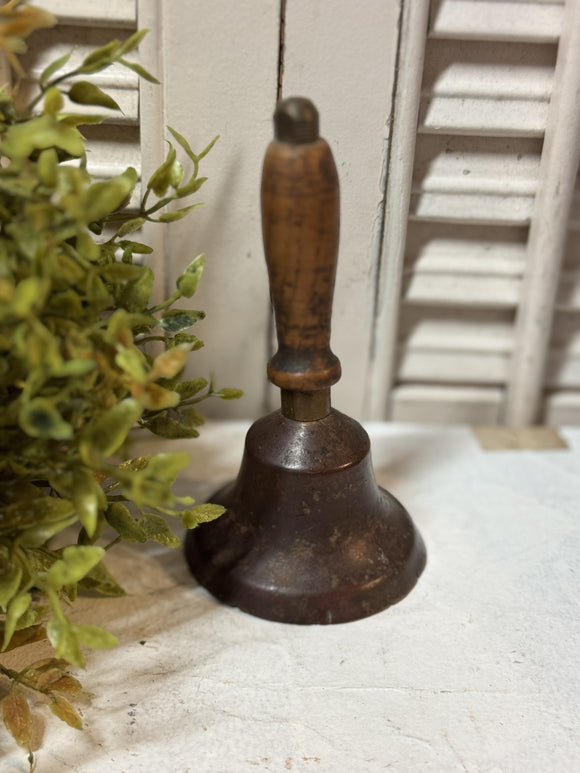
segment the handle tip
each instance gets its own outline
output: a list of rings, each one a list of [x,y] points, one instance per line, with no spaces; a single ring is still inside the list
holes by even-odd
[[[274,115],[275,137],[277,141],[293,144],[304,144],[314,142],[319,138],[319,117],[317,109],[311,101],[302,97],[291,97],[278,102]]]

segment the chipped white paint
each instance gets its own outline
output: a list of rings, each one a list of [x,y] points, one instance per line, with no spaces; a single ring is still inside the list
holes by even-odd
[[[527,451],[482,451],[468,428],[416,428],[375,424],[370,427],[377,478],[406,504],[425,539],[429,556],[426,570],[409,596],[391,609],[367,619],[338,626],[290,626],[264,621],[218,604],[190,578],[181,551],[118,545],[107,557],[131,594],[124,599],[84,599],[74,607],[76,621],[100,623],[120,637],[120,650],[91,653],[81,680],[96,696],[82,708],[87,729],[81,734],[47,715],[44,745],[38,752],[38,773],[145,773],[170,770],[179,773],[385,773],[439,773],[450,771],[574,771],[580,766],[580,673],[577,662],[580,649],[580,532],[576,524],[580,496],[580,430],[561,432],[571,450]],[[200,439],[182,445],[193,452],[190,488],[207,493],[237,471],[245,424],[208,426]],[[26,753],[1,735],[0,773],[27,773]],[[45,657],[47,650],[35,644],[25,653],[2,656],[11,667],[22,657]]]

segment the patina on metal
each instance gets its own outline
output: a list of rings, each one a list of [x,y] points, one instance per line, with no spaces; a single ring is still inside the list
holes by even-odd
[[[318,134],[318,114],[312,102],[298,97],[279,102],[274,118],[275,138],[267,150],[262,179],[262,218],[264,243],[277,328],[278,350],[268,365],[268,378],[281,389],[282,408],[254,423],[247,435],[239,477],[212,497],[228,509],[223,516],[188,533],[185,553],[194,576],[220,600],[260,617],[288,623],[321,624],[345,622],[371,615],[397,602],[411,590],[425,566],[425,545],[406,510],[391,493],[378,486],[373,473],[368,435],[356,421],[330,407],[330,388],[340,377],[340,363],[330,348],[330,324],[338,245],[339,217],[338,179],[330,148]]]

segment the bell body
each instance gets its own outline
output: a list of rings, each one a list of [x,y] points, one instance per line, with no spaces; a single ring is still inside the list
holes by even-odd
[[[409,515],[395,497],[377,485],[373,473],[368,435],[356,421],[333,409],[325,418],[307,422],[295,421],[275,411],[254,423],[247,434],[244,455],[238,478],[211,499],[227,507],[225,515],[188,533],[186,540],[186,555],[195,578],[219,599],[256,616],[287,623],[320,624],[345,622],[371,615],[398,601],[412,589],[425,564],[425,547]]]

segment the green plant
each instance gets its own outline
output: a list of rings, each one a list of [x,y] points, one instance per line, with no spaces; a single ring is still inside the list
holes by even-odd
[[[0,93],[0,392],[0,602],[0,641],[3,652],[48,637],[56,655],[15,672],[0,663],[0,673],[11,687],[2,704],[4,722],[18,743],[30,750],[30,712],[26,688],[46,696],[51,712],[75,727],[82,727],[80,718],[68,699],[83,691],[79,682],[66,671],[69,666],[85,666],[83,647],[108,648],[116,645],[116,637],[96,626],[73,624],[66,611],[82,588],[110,595],[124,594],[101,560],[109,548],[120,540],[138,543],[152,540],[171,546],[179,544],[165,517],[176,517],[189,528],[222,514],[219,505],[198,505],[171,492],[178,472],[189,462],[186,453],[166,453],[118,461],[135,426],[169,438],[195,437],[203,420],[196,405],[209,397],[236,398],[242,393],[233,389],[216,390],[205,378],[181,380],[187,357],[203,344],[190,330],[204,312],[173,304],[195,294],[204,268],[204,255],[197,256],[178,279],[172,297],[158,304],[152,302],[154,271],[135,258],[153,251],[132,236],[147,222],[169,223],[187,215],[198,203],[165,209],[197,192],[206,178],[199,176],[199,165],[216,140],[197,155],[177,131],[169,129],[192,169],[186,176],[171,142],[166,159],[147,182],[137,211],[126,208],[138,182],[134,168],[110,179],[95,181],[87,171],[85,141],[78,127],[103,118],[64,111],[64,95],[77,104],[119,108],[110,97],[85,78],[117,62],[154,81],[144,69],[126,59],[146,33],[140,30],[123,42],[116,40],[90,53],[78,68],[67,71],[67,55],[42,72],[39,94],[27,105],[18,105],[15,89],[4,86]],[[15,55],[25,50],[24,39],[32,30],[54,24],[52,15],[14,0],[0,8],[0,46],[8,55],[17,75],[23,74]]]

